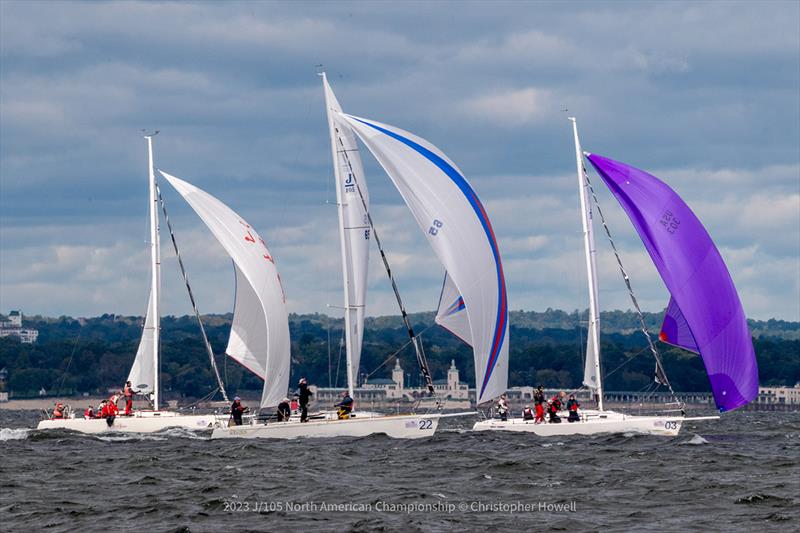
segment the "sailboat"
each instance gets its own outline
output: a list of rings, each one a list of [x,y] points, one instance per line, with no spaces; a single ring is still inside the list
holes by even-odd
[[[594,154],[582,152],[575,118],[570,118],[573,127],[589,295],[589,321],[586,359],[583,384],[593,392],[597,400],[597,409],[584,411],[580,421],[572,423],[537,423],[520,419],[480,421],[474,429],[531,432],[541,436],[586,435],[601,433],[624,433],[631,432],[670,436],[676,436],[685,422],[714,419],[720,416],[686,417],[681,406],[681,416],[671,415],[635,416],[604,409],[600,344],[600,321],[592,212],[590,194],[596,199],[584,164],[584,157],[590,162],[631,220],[670,294],[670,298],[659,336],[661,341],[699,354],[704,362],[717,408],[721,413],[742,407],[754,399],[758,390],[758,373],[754,350],[743,308],[725,263],[705,228],[688,206],[669,186],[651,174],[620,162]],[[657,349],[648,332],[629,280],[598,205],[598,213],[611,243],[650,349],[656,360],[655,382],[671,388]]]
[[[67,429],[85,433],[122,432],[146,433],[159,431],[169,427],[180,427],[195,430],[208,430],[217,422],[214,414],[195,415],[160,409],[159,381],[161,260],[158,204],[162,200],[155,175],[152,141],[155,134],[146,135],[148,154],[150,257],[151,266],[150,291],[143,331],[135,358],[127,378],[139,393],[150,398],[153,409],[135,410],[132,416],[120,416],[104,419],[90,419],[70,417],[59,419],[42,420],[36,429]],[[194,310],[199,322],[202,335],[223,399],[228,399],[215,362],[214,355],[209,344],[179,254],[179,261]],[[177,246],[173,236],[173,244],[177,253]]]
[[[507,308],[504,278],[491,225],[477,196],[453,163],[428,142],[398,128],[344,114],[325,76],[322,72],[337,193],[340,241],[343,266],[345,326],[348,390],[352,397],[358,370],[363,332],[369,244],[374,239],[386,269],[421,370],[430,392],[434,390],[420,338],[413,331],[370,214],[368,193],[356,137],[362,141],[378,160],[400,192],[445,267],[454,269],[466,292],[472,315],[463,315],[475,321],[475,345],[489,372],[483,391],[486,395],[503,392],[506,385],[502,379],[507,373]],[[433,435],[441,418],[470,415],[474,413],[438,413],[387,415],[355,411],[350,419],[314,418],[304,423],[294,420],[215,429],[211,437],[273,438],[365,436],[377,432],[396,438],[421,438]],[[496,366],[500,368],[493,380],[489,379]]]

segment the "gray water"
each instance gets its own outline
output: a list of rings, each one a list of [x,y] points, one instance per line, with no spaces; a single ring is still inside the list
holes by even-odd
[[[172,428],[162,434],[89,436],[62,431],[39,432],[21,428],[36,426],[36,413],[0,410],[0,528],[4,531],[320,531],[342,531],[609,530],[798,531],[800,516],[800,413],[728,413],[719,421],[687,422],[677,438],[629,435],[544,439],[530,435],[467,431],[474,419],[444,419],[435,437],[421,440],[396,440],[377,435],[364,438],[281,441],[208,440],[206,436]]]

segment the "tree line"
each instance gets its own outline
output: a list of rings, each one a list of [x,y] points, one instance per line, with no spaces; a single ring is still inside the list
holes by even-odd
[[[107,314],[89,319],[25,317],[25,326],[40,329],[39,343],[23,344],[13,337],[0,338],[0,367],[8,372],[5,387],[15,397],[33,397],[43,388],[50,394],[60,395],[105,393],[109,388],[122,386],[136,352],[143,322],[142,318]],[[509,386],[538,385],[571,389],[580,387],[585,353],[585,313],[548,310],[542,313],[515,311],[510,314],[510,359]],[[290,330],[292,342],[291,384],[302,376],[318,386],[342,387],[346,386],[343,320],[319,314],[299,315],[290,315]],[[217,387],[194,317],[162,317],[162,341],[161,380],[163,393],[169,397],[202,397]],[[633,313],[614,311],[603,314],[602,354],[606,390],[639,390],[653,381],[654,363]],[[359,380],[390,377],[395,357],[400,358],[409,385],[421,383],[415,357],[399,317],[371,317],[366,320]],[[800,379],[800,323],[775,320],[751,323],[762,385],[795,385]],[[456,362],[462,380],[474,386],[473,350],[433,322],[433,312],[410,315],[416,331],[420,332],[434,379],[443,379],[452,359]],[[231,319],[230,315],[204,315],[204,325],[229,393],[260,390],[261,380],[224,356]],[[695,354],[660,344],[668,376],[676,391],[706,391],[710,388],[701,358]],[[647,312],[645,319],[652,331],[658,331],[660,314]]]

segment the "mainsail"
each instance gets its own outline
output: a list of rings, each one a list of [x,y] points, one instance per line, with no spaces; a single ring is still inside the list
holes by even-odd
[[[227,351],[229,355],[265,380],[260,407],[276,406],[286,394],[288,389],[290,358],[290,344],[288,318],[282,286],[272,255],[261,237],[245,220],[213,196],[176,177],[160,171],[197,213],[232,259],[235,266],[237,286],[234,318]]]
[[[758,394],[758,372],[752,340],[740,300],[724,261],[703,225],[681,198],[669,187],[657,178],[641,170],[601,156],[590,153],[587,157],[630,218],[671,295],[671,299],[660,336],[663,341],[679,345],[700,353],[706,368],[717,407],[722,411],[736,409],[753,400]]]
[[[498,245],[489,219],[477,195],[455,164],[429,142],[401,129],[350,115],[339,115],[356,133],[384,168],[405,201],[461,297],[470,327],[469,343],[473,348],[475,360],[477,403],[483,403],[506,392],[508,377],[508,307],[505,282]]]
[[[369,198],[367,186],[355,136],[349,127],[340,128],[333,118],[342,110],[327,80],[326,73],[322,73],[335,176],[344,289],[345,340],[348,363],[348,382],[351,392],[358,375],[362,344],[367,285],[370,238],[370,229],[365,208],[369,207]]]
[[[154,334],[155,326],[153,318],[157,312],[154,308],[155,304],[151,291],[148,301],[147,311],[142,334],[135,359],[127,379],[137,391],[145,395],[154,392],[156,370],[155,363],[156,359],[154,339]]]

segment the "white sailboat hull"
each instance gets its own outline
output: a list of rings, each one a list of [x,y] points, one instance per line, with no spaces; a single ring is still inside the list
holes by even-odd
[[[346,420],[329,420],[311,421],[304,423],[292,420],[285,422],[273,422],[266,424],[258,424],[215,428],[211,435],[211,439],[228,438],[260,438],[283,439],[306,438],[361,437],[373,434],[385,434],[394,438],[414,439],[432,436],[436,431],[440,418],[446,417],[470,415],[474,413],[458,413],[454,414],[403,415],[372,417],[357,417]]]
[[[215,425],[216,416],[212,414],[204,415],[187,415],[170,411],[140,411],[131,416],[117,416],[114,420],[113,424],[109,426],[106,419],[95,419],[73,418],[46,420],[41,421],[37,426],[37,430],[58,429],[65,429],[90,434],[96,434],[112,432],[143,433],[151,433],[174,427],[178,427],[191,430],[209,430]]]
[[[580,421],[569,423],[565,417],[561,417],[562,423],[552,423],[546,422],[537,424],[533,421],[520,419],[512,419],[505,421],[491,419],[478,422],[473,427],[473,431],[505,431],[533,433],[539,436],[546,437],[582,435],[635,433],[642,434],[666,436],[677,436],[684,422],[692,420],[719,419],[719,416],[701,417],[663,416],[636,416],[610,411],[599,412],[583,415]]]

